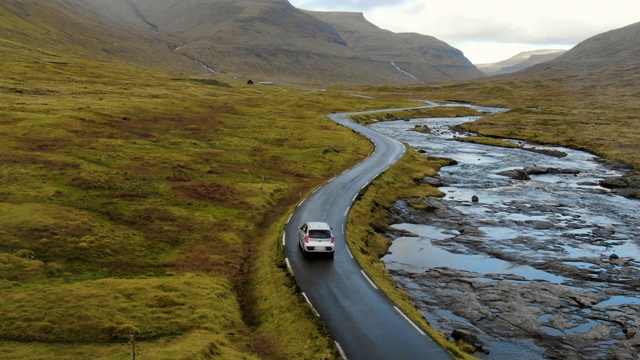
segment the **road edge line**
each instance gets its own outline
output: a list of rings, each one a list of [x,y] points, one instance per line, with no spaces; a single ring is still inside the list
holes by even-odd
[[[421,329],[400,310],[397,306],[393,306],[396,311],[407,321],[418,331],[421,335],[426,336],[426,333]]]

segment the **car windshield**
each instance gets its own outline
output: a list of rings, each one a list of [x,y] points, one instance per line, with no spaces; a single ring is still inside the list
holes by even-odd
[[[330,230],[309,230],[309,237],[314,238],[331,238],[331,234]]]

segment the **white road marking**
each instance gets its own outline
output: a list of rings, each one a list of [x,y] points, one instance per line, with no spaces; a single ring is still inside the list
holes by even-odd
[[[353,197],[352,202],[355,202],[358,196],[358,194],[357,194]]]
[[[346,248],[349,255],[352,259],[354,258],[348,246]]]
[[[299,208],[306,200],[306,198],[302,200],[298,205]]]
[[[425,335],[427,335],[412,321],[396,306],[394,306],[394,308],[397,312],[401,314],[401,316],[411,324],[420,334]]]
[[[319,317],[320,317],[319,313],[318,313],[313,305],[307,296],[303,291],[302,294],[306,300],[316,316]]]
[[[288,218],[286,222],[288,224],[290,221],[293,215],[293,212]]]
[[[335,343],[335,344],[343,360],[348,360],[346,355],[344,351],[340,345],[336,340]]]
[[[287,258],[285,258],[285,261],[287,265],[288,270],[291,272],[292,276],[295,276],[290,264],[289,259]]]
[[[361,272],[362,274],[374,289],[378,290],[378,288],[369,277],[365,274],[363,270],[361,270]]]
[[[346,217],[350,209],[351,208],[347,208],[344,214],[345,218]]]
[[[282,237],[282,245],[285,246],[285,241],[286,233],[284,233]]]

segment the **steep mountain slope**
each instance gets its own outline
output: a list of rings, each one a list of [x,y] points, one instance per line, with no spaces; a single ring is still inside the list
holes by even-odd
[[[566,50],[548,49],[541,50],[522,52],[508,59],[496,63],[476,64],[476,67],[487,75],[492,75],[509,73],[519,71],[537,64],[552,60],[566,52]]]
[[[8,0],[0,4],[4,19],[0,24],[0,38],[55,52],[73,53],[101,60],[113,60],[176,72],[201,73],[208,71],[265,80],[304,82],[350,83],[363,84],[390,83],[401,84],[473,79],[483,76],[459,51],[432,37],[415,34],[396,34],[379,28],[365,20],[361,14],[337,13],[315,13],[298,10],[285,0],[52,0],[48,2]]]
[[[316,79],[328,81],[335,80],[334,76],[345,77],[350,71],[362,77],[376,68],[366,62],[355,64],[341,64],[342,60],[351,58],[355,55],[346,47],[336,31],[326,24],[294,8],[287,1],[223,0],[210,1],[196,0],[181,1],[169,0],[134,0],[134,4],[148,22],[154,24],[159,32],[167,34],[176,42],[178,52],[200,61],[222,72],[240,74],[261,78],[290,80],[299,78]]]
[[[146,67],[177,72],[198,72],[202,68],[191,60],[173,53],[170,47],[170,41],[160,34],[134,24],[115,23],[101,17],[88,6],[89,2],[78,0],[26,1],[8,0],[0,3],[0,39],[4,42],[10,42],[15,46],[23,46],[31,49],[103,61],[114,61],[131,63]],[[131,13],[130,6],[121,11],[122,16]]]
[[[168,35],[177,42],[179,52],[205,63],[223,72],[230,72],[271,79],[366,83],[408,83],[468,79],[482,76],[459,52],[434,38],[412,34],[397,34],[382,30],[369,23],[360,15],[357,21],[351,21],[352,14],[321,13],[301,11],[292,6],[288,1],[274,0],[219,0],[215,1],[193,0],[177,2],[173,0],[130,0],[140,14],[160,32]],[[419,76],[411,76],[391,64],[393,60],[399,65],[407,65],[407,72],[415,71]]]
[[[640,78],[640,22],[618,29],[609,31],[592,37],[580,43],[564,54],[553,60],[533,66],[518,73],[519,77],[536,76],[552,77],[569,81],[579,81],[582,86],[598,85],[598,89],[609,85],[613,88],[620,88],[626,86],[635,86]]]
[[[474,79],[484,76],[460,51],[439,40],[434,37],[415,33],[395,33],[380,28],[366,20],[362,13],[304,11],[332,25],[346,42],[347,46],[359,53],[380,62],[390,64],[397,70],[412,79],[421,82],[427,82]]]

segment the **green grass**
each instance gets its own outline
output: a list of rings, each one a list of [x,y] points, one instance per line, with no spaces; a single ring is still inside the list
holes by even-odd
[[[2,297],[6,300],[0,307],[0,313],[3,319],[3,338],[7,340],[22,341],[77,343],[126,341],[132,333],[140,340],[150,340],[162,337],[179,335],[198,330],[210,332],[215,334],[242,327],[241,313],[237,300],[229,296],[233,285],[223,278],[203,275],[178,275],[180,276],[126,279],[105,279],[66,283],[55,283],[55,288],[47,283],[24,285]],[[79,313],[78,308],[85,309]]]
[[[416,109],[393,111],[385,111],[377,113],[372,113],[355,115],[351,115],[350,118],[354,121],[366,125],[380,121],[406,120],[420,118],[437,118],[446,117],[469,116],[480,116],[481,114],[476,110],[468,107],[458,106],[450,106],[446,107],[437,107],[421,109]]]
[[[493,115],[472,124],[468,128],[484,135],[534,141],[539,143],[558,145],[587,151],[625,164],[637,171],[640,171],[640,146],[637,141],[640,137],[638,111],[640,107],[636,105],[619,106],[614,104],[604,104],[595,109],[585,109],[567,108],[566,106],[540,109],[517,108],[503,114]]]
[[[4,322],[0,332],[0,357],[9,359],[28,358],[122,358],[129,351],[121,345],[128,332],[137,333],[139,347],[159,358],[242,358],[311,358],[319,354],[335,357],[335,350],[322,324],[310,313],[285,269],[275,264],[278,253],[273,253],[279,232],[272,225],[281,222],[303,194],[366,157],[372,149],[370,142],[327,119],[325,113],[359,109],[363,110],[406,105],[409,101],[357,99],[339,90],[309,93],[305,89],[249,86],[242,83],[166,73],[127,65],[66,56],[48,50],[35,54],[30,48],[14,42],[0,51],[4,62],[0,87],[0,294],[4,300],[0,307]],[[297,337],[283,336],[282,328]]]
[[[456,139],[457,141],[474,143],[492,146],[511,148],[517,148],[518,144],[508,141],[496,138],[487,137],[481,136],[466,136],[464,137],[457,137]]]

